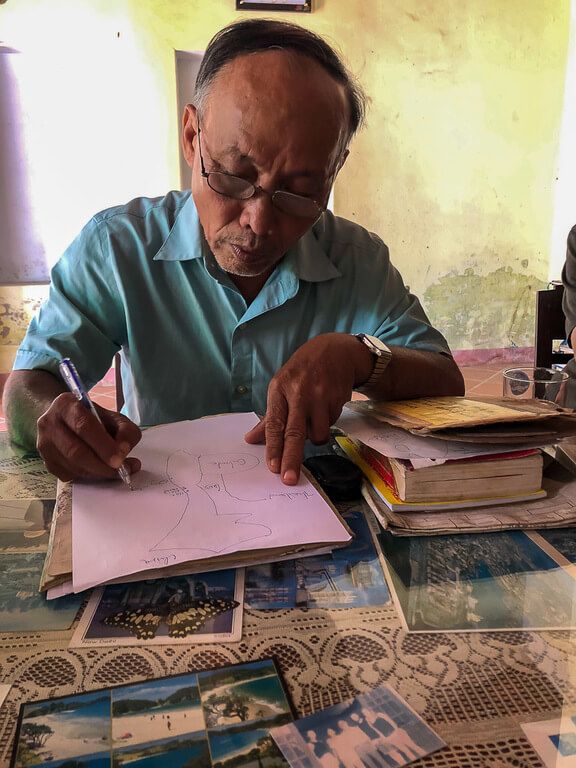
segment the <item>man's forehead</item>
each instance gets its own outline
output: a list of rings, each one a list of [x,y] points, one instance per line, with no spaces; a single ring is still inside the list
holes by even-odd
[[[216,76],[210,88],[208,103],[221,105],[223,100],[232,101],[236,109],[244,113],[271,108],[276,112],[290,117],[304,110],[326,113],[327,120],[331,115],[347,121],[348,105],[345,89],[321,65],[310,58],[294,52],[273,49],[239,56],[223,66]]]

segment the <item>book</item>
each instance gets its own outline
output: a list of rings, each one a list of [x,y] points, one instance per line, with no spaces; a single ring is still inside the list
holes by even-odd
[[[362,457],[385,481],[402,501],[457,501],[470,498],[493,498],[499,495],[510,496],[519,493],[530,493],[541,489],[543,461],[541,452],[537,449],[530,449],[508,453],[448,460],[442,464],[415,468],[408,459],[387,457],[370,447],[361,443],[357,446]]]
[[[357,444],[348,438],[336,437],[337,442],[351,460],[356,463],[372,486],[379,500],[393,511],[428,511],[458,509],[486,506],[491,506],[539,499],[546,496],[546,492],[541,488],[542,460],[540,455],[540,483],[537,489],[518,491],[514,493],[501,492],[494,493],[490,496],[475,496],[471,493],[469,497],[442,499],[403,500],[396,491],[394,484],[394,476],[390,469],[389,482],[372,466],[366,461]],[[426,468],[433,472],[446,466],[446,464],[431,468]]]
[[[362,496],[382,527],[395,536],[434,536],[448,534],[474,533],[521,529],[521,530],[572,527],[576,526],[576,481],[570,473],[554,461],[546,470],[543,482],[543,488],[546,494],[545,498],[502,504],[485,503],[474,508],[441,508],[448,505],[419,505],[427,508],[414,511],[414,505],[405,504],[401,509],[391,510],[368,480],[362,485]]]

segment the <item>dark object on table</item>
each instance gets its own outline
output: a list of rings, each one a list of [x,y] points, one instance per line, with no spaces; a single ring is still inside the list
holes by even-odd
[[[343,456],[328,454],[313,456],[304,461],[304,466],[314,477],[332,502],[352,500],[359,498],[362,484],[362,473],[355,464]]]

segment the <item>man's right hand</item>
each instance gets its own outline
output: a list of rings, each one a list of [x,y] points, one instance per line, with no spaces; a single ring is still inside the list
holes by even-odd
[[[8,378],[3,392],[3,405],[11,441],[28,450],[38,449],[49,470],[62,480],[81,479],[106,479],[117,477],[117,469],[128,454],[141,438],[141,431],[136,425],[123,415],[95,405],[104,425],[100,424],[91,412],[67,391],[61,379],[45,369],[13,371]],[[128,471],[132,473],[141,469],[139,459],[129,458],[126,462]]]
[[[131,475],[142,466],[137,458],[125,458],[141,438],[141,430],[126,417],[116,412],[95,405],[103,424],[71,393],[65,392],[56,397],[48,409],[39,418],[37,424],[37,449],[50,472],[62,480],[85,479],[114,479],[123,461]]]

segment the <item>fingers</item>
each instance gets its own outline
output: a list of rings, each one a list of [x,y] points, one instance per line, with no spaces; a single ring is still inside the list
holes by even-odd
[[[244,438],[247,443],[252,444],[260,444],[265,442],[265,418],[263,418],[250,430],[245,434]]]
[[[37,447],[48,469],[62,480],[70,480],[78,478],[93,479],[111,479],[117,477],[117,469],[126,460],[126,455],[140,438],[140,430],[123,416],[98,408],[103,424],[71,394],[65,393],[56,398],[50,407],[38,420],[38,430]],[[121,437],[120,444],[107,430],[107,426],[113,426],[116,434]],[[129,463],[129,471],[139,471],[139,461]]]
[[[294,399],[289,402],[285,397],[271,389],[269,394],[265,425],[266,457],[268,466],[272,472],[280,473],[282,481],[288,485],[293,485],[298,482],[301,464],[303,460],[305,442],[307,435],[307,424],[306,413],[298,399]]]

